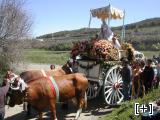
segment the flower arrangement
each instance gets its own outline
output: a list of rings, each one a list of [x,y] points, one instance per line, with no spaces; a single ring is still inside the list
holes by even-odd
[[[82,42],[78,42],[74,44],[71,52],[71,58],[75,59],[76,57],[76,56],[88,53],[89,51],[89,46],[90,46],[88,41],[84,41]]]
[[[93,47],[91,51],[93,52],[91,53],[95,53],[92,55],[97,56],[104,59],[105,60],[118,60],[118,50],[114,48],[111,42],[107,40],[102,40],[104,39],[100,40],[99,40],[93,43]]]
[[[127,43],[123,43],[122,45],[122,49],[125,50],[126,50],[127,55],[127,59],[130,61],[133,61],[134,59],[134,50],[135,50],[132,45],[133,44]]]
[[[134,49],[132,45],[133,44],[127,43],[123,43],[121,46],[121,47],[123,50],[132,49],[134,52]]]
[[[80,55],[83,59],[84,56],[90,59],[94,59],[98,60],[99,59],[103,59],[105,61],[113,60],[117,60],[119,59],[118,56],[118,50],[115,48],[113,46],[111,42],[107,40],[101,39],[103,40],[97,40],[87,41],[79,42],[75,44],[74,44],[73,48],[71,52],[71,57],[74,59],[76,59],[76,56]]]

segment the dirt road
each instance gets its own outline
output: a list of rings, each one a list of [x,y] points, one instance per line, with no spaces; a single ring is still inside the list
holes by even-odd
[[[79,120],[96,120],[103,117],[104,116],[108,113],[112,111],[112,109],[103,102],[105,101],[102,101],[102,97],[99,97],[99,98],[89,101],[88,100],[88,105],[87,109],[83,111],[83,112],[80,116]],[[6,111],[5,120],[37,120],[37,112],[32,109],[32,113],[30,117],[26,117],[26,113],[27,112],[23,111],[23,106],[21,105],[17,106],[14,106],[16,107],[10,108],[8,110],[8,106],[6,106]],[[60,104],[57,104],[57,114],[58,120],[73,120],[76,114],[76,110],[77,110],[75,106],[72,106],[74,105],[70,103],[69,106],[69,110],[62,110]],[[19,67],[20,70],[40,69],[49,69],[50,64],[29,64],[26,66],[24,65]],[[45,120],[49,120],[50,119],[49,114],[50,114],[49,110],[45,110],[47,111],[44,111],[44,116]]]
[[[100,99],[98,101],[97,99],[95,100],[89,101],[88,106],[86,110],[83,110],[83,113],[80,115],[79,120],[97,120],[105,116],[106,114],[111,112],[112,110],[113,109],[108,107],[110,106],[106,106]],[[23,106],[21,105],[17,106],[14,107],[8,109],[6,105],[6,113],[5,120],[37,120],[38,116],[37,112],[33,109],[32,108],[32,112],[31,116],[27,117],[25,111],[23,111]],[[69,105],[69,109],[67,110],[62,110],[60,104],[57,104],[57,116],[58,120],[73,120],[76,114],[76,110],[77,110],[75,106],[72,106],[74,105],[70,103]],[[47,111],[44,111],[44,120],[50,120],[50,114],[49,110],[45,110]]]
[[[18,71],[32,70],[37,69],[50,69],[50,64],[42,64],[28,63],[22,63],[18,65],[19,66],[15,65],[17,69],[18,67]],[[57,67],[60,65],[55,65]]]

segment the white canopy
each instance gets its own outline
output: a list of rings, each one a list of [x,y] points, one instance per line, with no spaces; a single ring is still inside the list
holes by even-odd
[[[124,15],[124,11],[116,8],[110,5],[107,6],[95,9],[92,9],[91,11],[92,17],[96,17],[101,19],[104,20],[109,18],[112,19],[122,19]]]

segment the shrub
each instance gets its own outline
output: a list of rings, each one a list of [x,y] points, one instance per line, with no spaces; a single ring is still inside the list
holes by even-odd
[[[61,51],[70,51],[71,50],[73,45],[71,44],[73,43],[59,43],[61,44],[56,44],[49,47],[48,50]]]

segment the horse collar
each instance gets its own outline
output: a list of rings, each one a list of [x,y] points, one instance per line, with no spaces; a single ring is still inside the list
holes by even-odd
[[[55,93],[56,97],[56,100],[58,103],[59,99],[59,90],[58,86],[56,82],[52,76],[49,77],[49,82],[51,86],[52,91]]]

